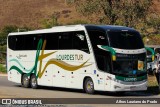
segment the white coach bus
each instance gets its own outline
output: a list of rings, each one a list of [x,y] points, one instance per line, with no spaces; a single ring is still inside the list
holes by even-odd
[[[80,89],[84,89],[86,93],[92,94],[95,90],[102,91],[122,92],[123,91],[133,91],[146,90],[147,88],[146,56],[146,50],[142,41],[140,34],[135,30],[131,28],[121,26],[85,25],[71,25],[69,26],[62,26],[54,27],[50,29],[46,29],[26,32],[11,33],[8,35],[7,50],[7,62],[8,80],[17,83],[21,83],[23,87],[29,87],[36,88],[39,86],[37,85],[44,86],[63,87],[67,88]]]

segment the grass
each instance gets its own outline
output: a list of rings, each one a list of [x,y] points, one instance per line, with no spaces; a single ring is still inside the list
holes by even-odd
[[[159,94],[159,89],[157,81],[155,76],[151,75],[148,75],[148,88],[147,93],[150,93],[155,95]]]
[[[4,65],[0,64],[0,72],[3,73],[7,73],[6,68]]]

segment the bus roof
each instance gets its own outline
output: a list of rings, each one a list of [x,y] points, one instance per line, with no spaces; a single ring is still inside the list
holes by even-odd
[[[59,32],[74,31],[81,30],[85,30],[85,28],[94,29],[99,29],[107,31],[111,30],[115,30],[128,31],[128,30],[132,31],[130,30],[134,31],[132,30],[136,31],[132,28],[122,26],[110,25],[68,25],[66,26],[58,26],[47,29],[35,30],[34,31],[20,32],[9,33],[9,35],[18,35],[37,34],[44,33]]]
[[[86,25],[85,24],[86,28],[91,29],[96,29],[94,28],[98,29],[97,28],[107,31],[137,31],[135,29],[123,26],[111,25]]]

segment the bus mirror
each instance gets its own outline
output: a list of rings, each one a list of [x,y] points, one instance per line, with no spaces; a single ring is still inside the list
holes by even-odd
[[[152,48],[146,47],[145,48],[146,50],[151,52],[152,54],[152,61],[156,60],[155,59],[155,52]]]
[[[116,61],[116,53],[114,49],[108,46],[102,46],[104,45],[100,46],[100,48],[110,52],[112,57],[112,60],[115,61]]]

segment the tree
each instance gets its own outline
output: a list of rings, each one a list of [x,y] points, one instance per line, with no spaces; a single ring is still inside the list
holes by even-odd
[[[17,26],[7,25],[9,26],[5,26],[0,33],[0,44],[1,46],[6,45],[7,41],[7,35],[12,32],[17,32],[17,28],[19,28]]]
[[[7,35],[12,32],[18,32],[18,28],[20,32],[25,31],[31,30],[31,28],[27,27],[21,27],[17,28],[19,27],[12,25],[8,25],[6,26],[1,30],[0,35],[0,45],[2,46],[6,45],[7,41]]]
[[[151,11],[151,7],[153,2],[152,0],[125,0],[127,1],[123,1],[123,6],[121,7],[123,7],[121,11],[123,12],[121,12],[122,14],[122,21],[125,22],[126,27],[127,26],[134,27],[138,27],[136,26],[140,23],[142,23],[146,22],[146,19]]]
[[[17,32],[18,27],[16,26],[10,25],[8,25],[4,27],[1,32],[4,34],[8,34],[12,32]]]
[[[89,20],[95,23],[105,23],[114,25],[115,24],[119,24],[129,26],[135,26],[137,21],[137,23],[145,20],[147,15],[148,15],[151,4],[152,6],[152,1],[154,0],[77,0],[75,3],[77,11],[81,13],[83,15],[87,17],[88,17]]]
[[[147,21],[146,22],[146,23],[150,29],[151,30],[153,31],[150,31],[154,34],[160,34],[160,16],[156,15],[156,16],[149,17]]]
[[[59,25],[58,20],[58,19],[60,16],[60,12],[54,12],[52,16],[48,19],[43,20],[42,25],[43,23],[44,28],[51,28],[51,27]]]

